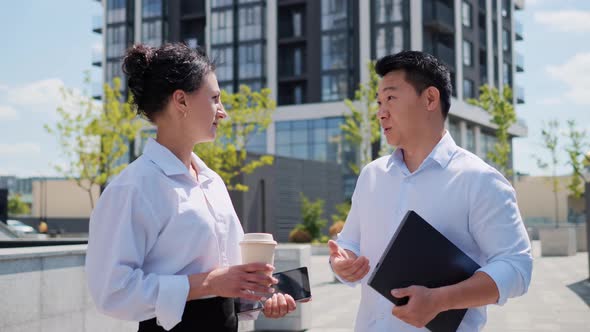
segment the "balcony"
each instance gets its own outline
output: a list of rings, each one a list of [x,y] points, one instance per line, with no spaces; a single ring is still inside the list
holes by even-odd
[[[92,65],[97,67],[101,67],[102,65],[102,60],[103,54],[102,50],[97,49],[93,49],[92,52]]]
[[[103,96],[103,83],[101,82],[93,82],[91,86],[92,92],[91,90],[92,96],[92,98],[96,100],[101,100]]]
[[[487,49],[487,31],[484,29],[479,28],[479,45],[481,49]]]
[[[102,34],[103,22],[103,17],[99,15],[97,15],[92,17],[92,31],[98,34]]]
[[[516,102],[519,104],[523,104],[525,103],[525,99],[524,88],[520,86],[516,86],[516,94],[515,92]]]
[[[443,44],[439,42],[432,45],[426,45],[425,50],[426,52],[431,54],[444,62],[449,68],[454,69],[455,67],[455,58],[454,49]]]
[[[516,72],[524,72],[524,58],[522,54],[518,53],[515,54],[516,62]]]
[[[441,33],[452,34],[454,31],[454,14],[452,9],[440,2],[435,0],[426,0],[424,3],[424,8],[423,12],[424,16],[424,25],[428,28]]]
[[[486,0],[479,0],[479,9],[481,13],[485,13],[486,11]]]
[[[514,22],[515,35],[515,39],[518,41],[522,41],[524,38],[523,29],[523,25],[520,21],[516,20]]]

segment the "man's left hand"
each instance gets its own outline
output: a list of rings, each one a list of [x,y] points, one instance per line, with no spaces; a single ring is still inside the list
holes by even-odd
[[[438,313],[445,310],[440,297],[436,289],[432,289],[421,286],[410,286],[410,287],[392,290],[391,293],[393,296],[398,298],[409,297],[409,301],[406,305],[393,307],[392,314],[401,320],[416,327],[421,328],[435,318]]]
[[[293,311],[296,309],[296,305],[295,301],[291,296],[287,294],[276,293],[270,298],[265,301],[263,311],[264,315],[268,318],[280,318]]]

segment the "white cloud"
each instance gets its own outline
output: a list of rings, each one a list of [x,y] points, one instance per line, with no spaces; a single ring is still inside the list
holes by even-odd
[[[590,89],[590,52],[588,53],[579,53],[575,55],[566,62],[560,65],[548,66],[546,69],[547,73],[553,78],[564,83],[568,87],[569,91],[564,96],[569,99],[578,104],[585,105],[590,105],[590,98],[587,97]]]
[[[34,154],[40,154],[41,150],[40,144],[36,143],[32,143],[20,143],[8,144],[0,143],[0,156],[4,157],[15,156],[29,155]]]
[[[16,110],[10,106],[0,105],[0,120],[14,120],[18,118],[18,115]]]
[[[574,10],[563,10],[561,11],[547,11],[534,13],[534,18],[537,23],[543,24],[558,30],[568,32],[590,32],[590,11]]]
[[[62,99],[60,90],[64,85],[63,80],[52,78],[29,83],[20,87],[9,88],[5,90],[6,100],[8,103],[30,109],[32,111],[53,111],[61,103]]]

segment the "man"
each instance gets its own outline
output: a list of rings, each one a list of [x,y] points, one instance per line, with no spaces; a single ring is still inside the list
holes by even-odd
[[[473,154],[459,147],[443,126],[449,110],[452,88],[448,69],[433,56],[421,52],[405,51],[379,59],[375,68],[381,79],[378,89],[378,117],[388,143],[398,149],[391,155],[380,158],[367,165],[360,174],[352,199],[352,206],[345,225],[336,242],[330,241],[330,265],[339,278],[349,284],[362,283],[361,301],[356,321],[356,331],[428,331],[423,327],[440,312],[452,309],[469,308],[458,330],[462,332],[481,331],[486,321],[486,304],[504,304],[508,298],[523,295],[527,290],[531,279],[532,263],[529,241],[519,213],[513,188],[500,173]],[[482,267],[469,279],[454,285],[431,289],[416,285],[403,289],[391,290],[394,297],[409,297],[408,304],[397,307],[367,285],[367,276],[381,256],[407,210],[414,210],[474,260]],[[414,239],[425,242],[429,239]]]

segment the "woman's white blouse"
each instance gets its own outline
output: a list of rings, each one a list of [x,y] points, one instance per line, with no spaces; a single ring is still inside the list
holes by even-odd
[[[193,153],[192,157],[199,170],[198,180],[194,179],[181,161],[165,147],[150,138],[142,155],[109,184],[97,203],[90,220],[89,240],[86,261],[86,272],[90,293],[99,311],[120,319],[142,321],[156,317],[164,329],[169,330],[181,320],[189,290],[188,275],[210,271],[216,267],[240,264],[241,260],[239,242],[243,237],[242,227],[235,212],[224,182]]]

